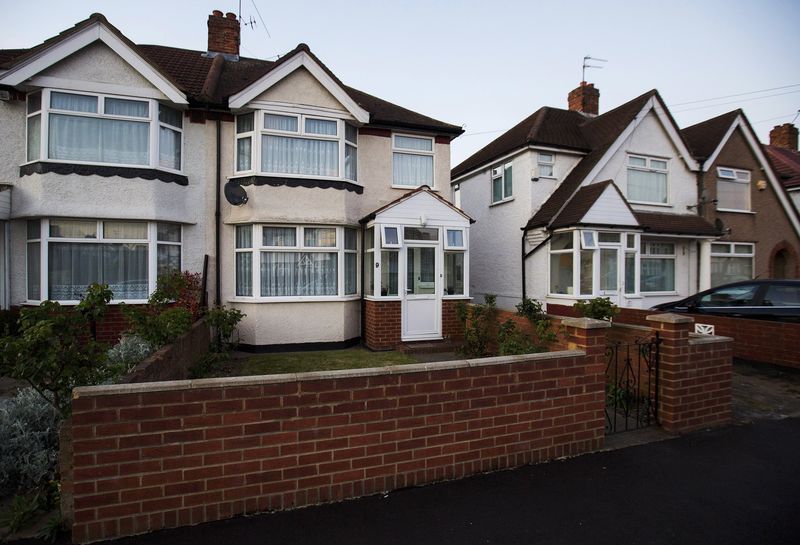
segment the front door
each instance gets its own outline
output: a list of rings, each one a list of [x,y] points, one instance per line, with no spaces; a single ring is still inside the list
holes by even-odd
[[[402,340],[420,340],[441,338],[441,304],[440,265],[438,261],[438,246],[431,245],[421,246],[408,245],[405,249],[405,290],[402,306]]]
[[[617,248],[600,247],[600,296],[609,298],[614,304],[619,304],[620,280],[620,250]]]

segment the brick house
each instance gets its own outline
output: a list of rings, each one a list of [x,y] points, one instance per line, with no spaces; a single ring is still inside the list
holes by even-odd
[[[798,152],[798,128],[789,122],[775,127],[770,131],[770,143],[765,148],[775,170],[797,209],[800,210],[800,152]]]
[[[200,51],[133,43],[98,13],[30,49],[0,49],[0,187],[0,245],[6,259],[0,259],[2,306],[36,304],[47,298],[74,305],[91,281],[108,282],[118,302],[143,303],[155,287],[158,275],[173,267],[200,273],[208,256],[209,301],[237,307],[247,315],[240,328],[242,345],[254,349],[299,345],[337,346],[360,340],[363,308],[370,301],[389,303],[401,319],[391,337],[397,341],[446,338],[448,300],[468,298],[469,219],[438,195],[449,190],[450,142],[463,130],[347,86],[303,43],[273,62],[239,56],[240,24],[234,14],[216,11],[208,17],[208,50]],[[394,214],[359,221],[392,202]],[[373,319],[383,321],[379,308]]]

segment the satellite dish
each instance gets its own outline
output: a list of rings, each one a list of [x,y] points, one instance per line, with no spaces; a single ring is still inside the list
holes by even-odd
[[[238,206],[245,205],[248,201],[248,196],[244,188],[235,182],[229,181],[224,185],[224,194],[226,199],[231,205]]]

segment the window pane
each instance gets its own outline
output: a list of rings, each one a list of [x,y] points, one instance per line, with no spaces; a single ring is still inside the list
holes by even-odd
[[[463,247],[464,245],[463,235],[464,235],[463,231],[459,230],[453,230],[447,229],[447,245],[451,247]]]
[[[27,113],[31,113],[36,112],[41,110],[41,91],[38,91],[27,94]]]
[[[399,241],[398,228],[396,227],[383,227],[383,245],[398,245]]]
[[[629,157],[629,164],[632,166],[642,167],[646,167],[647,163],[646,159],[637,157]]]
[[[337,260],[337,253],[307,252],[261,252],[261,295],[265,297],[278,296],[337,296],[338,277]]]
[[[731,247],[729,244],[713,244],[712,243],[711,248],[712,253],[730,253]]]
[[[563,254],[552,254],[550,257],[550,293],[557,294],[573,294],[573,253],[565,253]]]
[[[464,252],[447,252],[444,259],[445,277],[445,285],[444,287],[446,295],[464,295]]]
[[[675,259],[671,258],[647,258],[641,257],[641,291],[646,292],[675,291]]]
[[[159,121],[163,123],[171,125],[178,128],[182,128],[183,113],[179,110],[162,105],[159,105]]]
[[[253,256],[252,252],[236,252],[236,296],[253,296],[253,270],[252,268]]]
[[[272,114],[265,114],[265,127],[266,129],[287,131],[296,132],[298,131],[298,119],[293,116],[288,116]]]
[[[147,233],[148,229],[147,223],[143,222],[132,222],[106,221],[103,224],[103,236],[107,239],[126,239],[145,240],[149,237]]]
[[[101,162],[121,164],[149,164],[149,124],[140,122],[81,117],[57,114],[51,114],[49,134],[49,158],[56,159]]]
[[[296,228],[292,227],[264,227],[262,234],[262,246],[276,246],[297,247]]]
[[[772,285],[768,287],[763,304],[766,306],[800,306],[800,287],[789,285]]]
[[[399,284],[399,251],[382,251],[381,256],[381,296],[397,296],[399,292],[398,284]]]
[[[711,287],[739,281],[753,279],[752,271],[753,261],[752,257],[711,257]]]
[[[149,117],[149,102],[111,98],[105,98],[105,106],[104,113],[108,115],[115,115],[133,117],[141,117],[145,118]]]
[[[41,115],[36,115],[28,118],[27,123],[27,161],[32,161],[40,159],[41,147]]]
[[[636,236],[632,234],[627,234],[626,237],[627,242],[626,243],[626,247],[630,249],[632,249],[636,247]]]
[[[407,240],[430,241],[438,241],[439,237],[439,230],[435,228],[405,227],[404,230],[404,238]]]
[[[363,272],[363,276],[365,287],[365,291],[364,295],[374,295],[374,252],[368,252],[364,254]]]
[[[345,246],[344,246],[346,250],[357,250],[357,241],[358,231],[355,229],[345,228],[344,232],[345,236]]]
[[[635,263],[636,261],[634,253],[626,253],[624,265],[625,269],[625,287],[624,292],[627,294],[631,294],[636,292],[636,276]]]
[[[336,228],[304,228],[304,245],[307,247],[336,247]]]
[[[252,137],[246,137],[237,139],[237,165],[236,167],[237,171],[246,171],[251,170],[252,158]]]
[[[345,145],[345,177],[350,180],[357,181],[357,149],[350,145]]]
[[[553,235],[550,242],[550,250],[564,250],[573,248],[573,236],[572,231],[568,233],[562,233]]]
[[[606,233],[602,232],[598,234],[599,242],[604,243],[620,243],[620,233]]]
[[[492,202],[500,202],[503,198],[503,189],[502,178],[497,178],[492,180]]]
[[[734,253],[739,254],[752,254],[753,252],[753,246],[748,244],[735,244],[734,247]]]
[[[93,281],[107,283],[114,295],[114,299],[146,299],[148,294],[148,244],[107,244],[61,243],[51,242],[48,247],[49,265],[48,275],[49,281],[49,298],[53,300],[79,300]]]
[[[581,231],[582,241],[582,246],[585,248],[595,248],[597,245],[595,233],[594,231]]]
[[[345,139],[349,142],[354,143],[352,144],[357,144],[357,139],[358,129],[350,124],[345,124]]]
[[[50,237],[71,238],[97,238],[97,221],[69,220],[50,220],[49,229]]]
[[[433,157],[429,155],[416,155],[400,153],[393,153],[393,183],[396,185],[417,186],[426,185],[432,186],[433,182]]]
[[[427,294],[432,294],[436,293],[436,277],[435,272],[436,262],[435,258],[436,248],[410,247],[407,248],[406,265],[407,278],[406,289],[406,293],[414,295]]]
[[[615,249],[600,249],[600,290],[617,291],[618,289],[618,251]]]
[[[244,114],[237,116],[237,121],[236,130],[237,134],[252,132],[254,129],[254,113],[250,113]]]
[[[539,175],[545,177],[552,177],[554,172],[553,167],[553,165],[547,164],[540,164],[539,167]]]
[[[512,179],[513,181],[512,170],[512,165],[505,166],[504,179],[504,198],[508,198],[512,196],[513,192]]]
[[[433,151],[432,140],[427,138],[416,138],[414,137],[395,135],[395,146],[396,148],[420,151]]]
[[[737,210],[750,210],[750,187],[749,183],[743,183],[735,181],[727,181],[720,179],[717,182],[717,188],[718,208],[732,209]]]
[[[663,203],[667,203],[667,177],[666,173],[644,171],[628,169],[628,199],[636,201]]]
[[[262,135],[262,171],[276,173],[329,176],[339,176],[338,155],[339,145],[336,141],[296,138],[268,135]]]
[[[720,177],[729,178],[735,178],[733,170],[720,168],[719,170],[718,168],[718,173]]]
[[[97,101],[97,97],[92,96],[78,95],[59,92],[51,92],[51,108],[63,110],[92,113],[98,113]]]
[[[651,160],[650,165],[652,169],[666,170],[667,168],[667,163],[666,161],[658,160]]]
[[[236,231],[235,235],[236,241],[236,248],[252,248],[252,225],[241,225],[236,227]]]
[[[593,294],[593,258],[594,252],[590,250],[580,251],[580,295],[589,295]]]
[[[41,238],[41,224],[40,220],[27,220],[27,238],[28,240]]]
[[[344,270],[344,295],[351,295],[357,293],[357,253],[346,253],[344,256],[345,269]]]
[[[307,133],[325,135],[331,135],[335,136],[337,133],[337,122],[332,120],[325,120],[321,119],[307,118],[305,121],[305,132]]]
[[[675,255],[675,247],[674,243],[662,243],[650,242],[646,244],[647,254],[654,255]]]
[[[554,162],[554,158],[553,154],[539,153],[538,155],[538,159],[539,163],[552,163]]]
[[[181,271],[181,245],[158,244],[157,247],[157,275],[160,277],[172,271]]]
[[[41,296],[40,283],[41,262],[40,247],[40,242],[27,243],[27,299],[33,301],[40,300]]]
[[[370,227],[370,228],[366,230],[365,237],[365,244],[366,248],[364,249],[370,249],[374,248],[374,227]]]
[[[157,226],[157,240],[165,242],[181,242],[181,226],[177,224],[163,223],[159,223]]]
[[[159,165],[168,168],[179,170],[181,169],[181,133],[163,126],[159,128]]]

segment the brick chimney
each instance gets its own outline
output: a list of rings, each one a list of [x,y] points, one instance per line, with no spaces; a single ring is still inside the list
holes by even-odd
[[[214,10],[208,18],[208,56],[224,55],[229,60],[237,60],[239,55],[240,37],[240,23],[235,14],[229,12],[224,15],[220,10]]]
[[[770,139],[770,145],[776,147],[784,148],[794,151],[798,151],[798,128],[790,123],[784,123],[784,124],[776,126],[771,130],[769,135]]]
[[[568,109],[572,111],[577,111],[588,115],[595,116],[599,114],[599,90],[594,87],[594,84],[582,81],[578,87],[570,92],[568,96]]]

